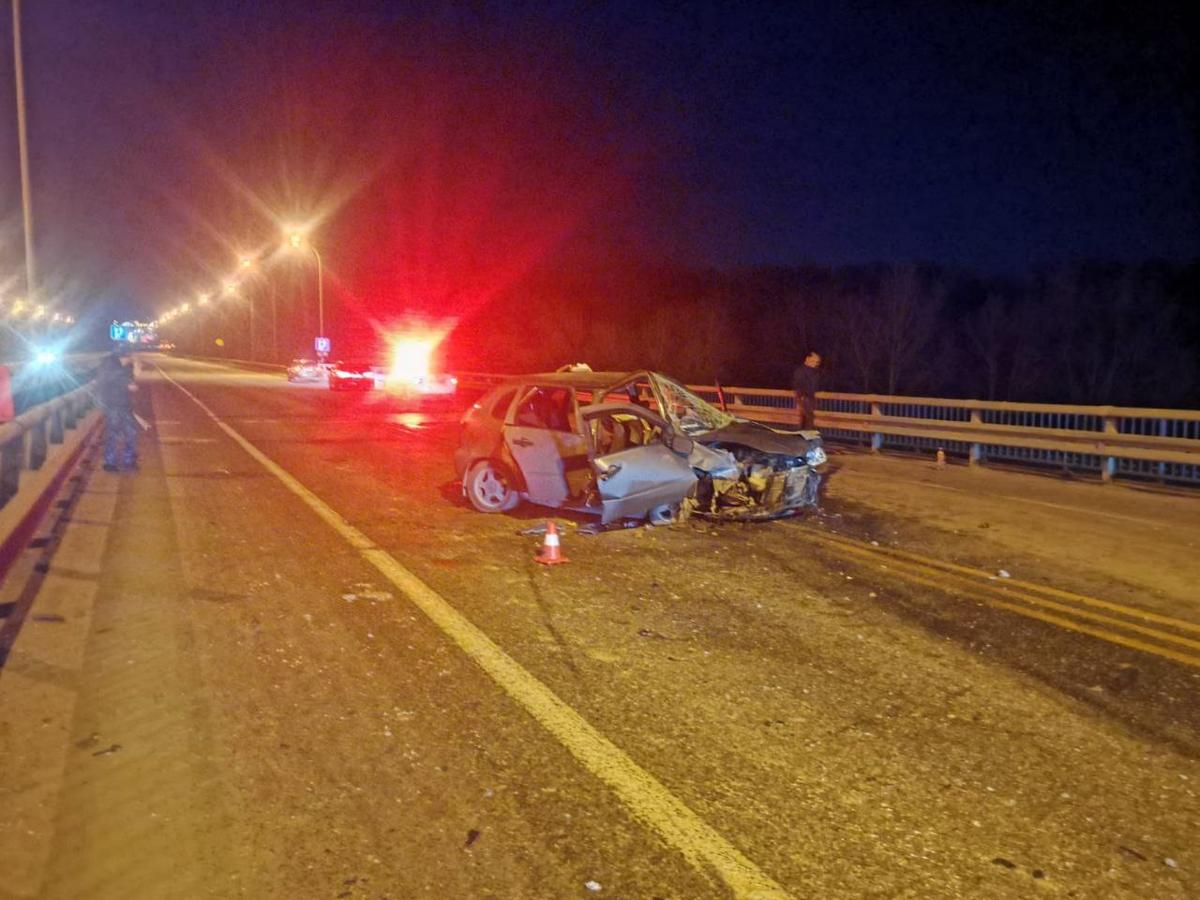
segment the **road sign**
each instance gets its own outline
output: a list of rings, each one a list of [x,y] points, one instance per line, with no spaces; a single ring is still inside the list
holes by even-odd
[[[125,327],[115,322],[110,325],[110,339],[114,341],[121,341],[126,339]]]
[[[329,353],[331,350],[331,341],[329,337],[317,336],[314,341],[314,348],[317,353]]]

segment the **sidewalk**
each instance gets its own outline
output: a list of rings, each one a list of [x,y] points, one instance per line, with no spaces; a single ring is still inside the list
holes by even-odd
[[[223,885],[222,859],[228,855],[219,803],[208,788],[213,779],[203,747],[194,747],[200,710],[177,700],[188,697],[196,680],[189,634],[178,603],[178,556],[163,479],[100,472],[98,445],[94,442],[80,466],[85,481],[72,507],[59,545],[0,680],[0,753],[7,775],[0,779],[0,845],[5,849],[0,897],[211,897],[213,885]]]

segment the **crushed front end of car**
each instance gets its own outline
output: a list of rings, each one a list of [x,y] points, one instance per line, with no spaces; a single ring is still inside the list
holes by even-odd
[[[817,505],[823,467],[827,460],[822,439],[817,432],[780,429],[747,420],[712,406],[683,385],[657,373],[649,373],[649,385],[666,417],[696,444],[690,460],[699,479],[693,496],[687,504],[693,514],[720,519],[743,520],[773,519],[793,515]]]
[[[700,475],[691,509],[692,514],[722,519],[741,520],[773,519],[794,515],[806,508],[816,506],[822,476],[819,468],[825,461],[825,454],[817,439],[809,439],[810,446],[804,457],[768,453],[740,446],[720,451],[728,456],[729,462],[713,470],[698,469]]]

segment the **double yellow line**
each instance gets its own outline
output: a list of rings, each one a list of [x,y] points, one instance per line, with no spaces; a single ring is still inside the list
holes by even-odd
[[[839,535],[805,530],[804,534],[837,553],[853,560],[878,566],[908,581],[1086,635],[1114,644],[1148,653],[1200,669],[1200,624],[1194,623],[1129,606],[1026,581],[1008,578],[998,581],[995,575],[985,570],[960,565],[893,548],[873,545]]]

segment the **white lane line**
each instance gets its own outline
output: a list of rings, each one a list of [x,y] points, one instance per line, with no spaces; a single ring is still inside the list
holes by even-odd
[[[202,401],[160,369],[161,374],[200,407],[218,427],[314,511],[396,587],[577,759],[580,764],[614,791],[636,819],[651,828],[685,857],[689,864],[707,878],[714,874],[738,897],[747,900],[781,900],[790,896],[784,889],[579,714],[438,594],[287,472],[216,415]]]

